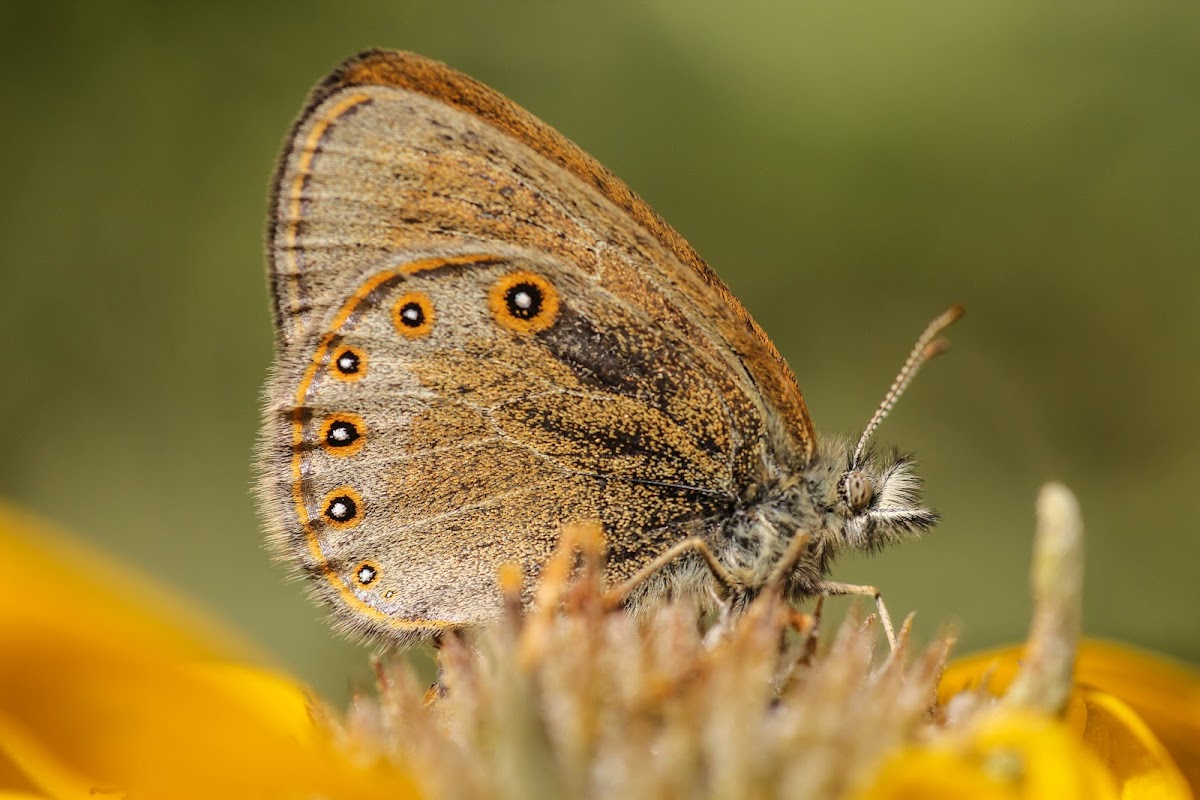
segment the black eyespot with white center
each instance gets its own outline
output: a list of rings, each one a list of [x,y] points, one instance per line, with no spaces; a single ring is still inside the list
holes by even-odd
[[[319,442],[328,454],[339,458],[351,456],[362,448],[366,440],[367,428],[359,416],[349,412],[339,412],[324,419],[319,432]]]
[[[349,346],[343,346],[333,351],[329,374],[338,381],[350,383],[357,382],[366,376],[368,365],[368,360],[365,351]]]
[[[355,578],[359,584],[364,587],[368,586],[375,582],[379,573],[378,567],[368,562],[364,562],[357,567],[355,573]]]
[[[424,292],[416,291],[410,291],[397,298],[392,307],[391,312],[393,324],[397,332],[407,339],[414,339],[427,335],[432,329],[435,318],[434,308],[431,300]]]
[[[531,334],[548,329],[554,324],[559,308],[559,297],[554,285],[545,277],[533,272],[522,270],[500,276],[489,292],[488,302],[496,322],[506,329],[523,334]]]
[[[339,372],[344,375],[353,375],[359,372],[361,361],[360,357],[354,352],[349,350],[345,350],[340,353],[336,360],[336,367]]]
[[[358,526],[362,520],[366,509],[362,497],[357,490],[347,484],[335,488],[324,496],[322,501],[323,519],[326,525],[338,529],[349,529]]]
[[[340,523],[345,523],[351,521],[357,516],[358,512],[357,504],[353,498],[348,495],[340,495],[330,500],[325,511],[327,517],[333,521]]]
[[[326,436],[325,442],[332,447],[339,448],[352,446],[360,437],[357,427],[351,422],[343,420],[336,420],[330,424]]]
[[[507,291],[505,297],[506,306],[510,314],[517,319],[528,320],[536,318],[541,312],[543,305],[543,295],[540,288],[530,282],[523,282],[510,287]]]
[[[410,302],[403,305],[399,311],[398,316],[402,324],[410,328],[418,328],[425,323],[425,313],[420,304],[414,302]]]

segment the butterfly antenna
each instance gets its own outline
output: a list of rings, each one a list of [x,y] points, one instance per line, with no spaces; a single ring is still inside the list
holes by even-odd
[[[944,331],[964,314],[965,310],[961,305],[955,304],[941,314],[930,323],[919,337],[908,358],[865,429],[855,449],[851,463],[851,469],[857,469],[863,451],[872,434],[888,414],[926,361],[948,350],[949,340],[938,338]]]

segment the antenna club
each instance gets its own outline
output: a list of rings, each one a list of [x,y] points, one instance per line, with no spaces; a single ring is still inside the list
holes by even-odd
[[[922,353],[922,359],[928,360],[944,353],[950,349],[950,343],[948,339],[943,338],[939,338],[926,346]]]

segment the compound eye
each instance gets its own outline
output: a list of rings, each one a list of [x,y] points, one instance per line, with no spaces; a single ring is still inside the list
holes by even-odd
[[[868,506],[873,496],[873,488],[870,478],[863,472],[855,470],[846,474],[843,485],[843,494],[846,502],[853,511],[860,511]]]

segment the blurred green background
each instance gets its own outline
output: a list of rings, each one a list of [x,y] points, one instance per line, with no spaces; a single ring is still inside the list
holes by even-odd
[[[794,366],[818,429],[857,433],[927,320],[951,301],[970,310],[952,334],[955,350],[924,373],[877,437],[919,453],[931,503],[945,514],[937,532],[875,558],[842,560],[837,578],[880,585],[896,615],[917,608],[923,636],[956,619],[965,649],[1021,638],[1029,615],[1026,584],[1035,491],[1045,479],[1064,479],[1080,496],[1089,530],[1086,630],[1200,661],[1200,525],[1196,524],[1200,318],[1200,8],[1193,0],[1053,5],[1042,0],[802,2],[330,2],[301,0],[286,4],[4,4],[0,16],[3,110],[0,331],[8,353],[0,404],[9,428],[0,445],[0,493],[53,517],[199,600],[262,643],[283,664],[336,698],[365,670],[364,649],[338,639],[262,548],[251,488],[260,391],[272,349],[261,249],[267,185],[282,138],[310,86],[345,56],[373,45],[410,49],[444,60],[508,94],[596,155],[675,224],[740,296]]]

